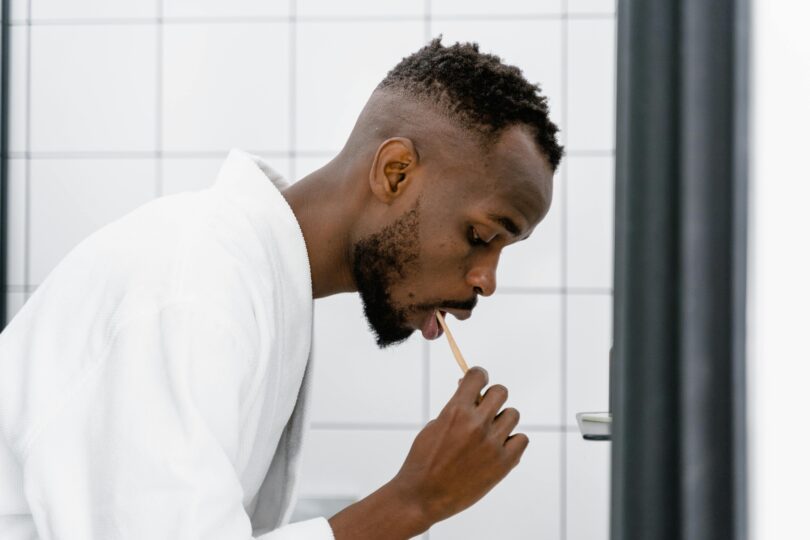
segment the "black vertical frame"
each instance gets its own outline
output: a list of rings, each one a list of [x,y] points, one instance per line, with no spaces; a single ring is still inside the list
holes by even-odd
[[[748,36],[748,0],[620,0],[618,7],[618,70],[614,325],[612,486],[611,491],[611,539],[616,540],[746,539],[745,356],[745,309],[747,194]]]
[[[10,59],[9,52],[9,38],[10,0],[2,0],[0,7],[3,11],[0,15],[0,154],[0,285],[2,289],[0,293],[0,331],[4,328],[7,322],[8,307],[7,303],[8,295],[8,270],[9,206],[8,155],[9,141],[8,116]]]

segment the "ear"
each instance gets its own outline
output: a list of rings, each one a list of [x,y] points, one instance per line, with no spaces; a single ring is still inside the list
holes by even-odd
[[[376,151],[369,175],[370,188],[376,197],[386,204],[391,202],[413,183],[413,174],[419,162],[419,157],[411,140],[403,137],[396,137],[385,140],[381,143]]]

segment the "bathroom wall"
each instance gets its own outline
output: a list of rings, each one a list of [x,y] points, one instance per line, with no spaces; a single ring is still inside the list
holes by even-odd
[[[476,506],[434,527],[425,537],[434,540],[478,538],[597,540],[608,538],[609,444],[583,442],[576,429],[575,412],[606,410],[611,317],[614,129],[615,25],[614,2],[599,0],[499,0],[351,1],[165,0],[12,0],[10,283],[5,291],[14,313],[66,252],[90,232],[157,196],[210,185],[229,148],[240,147],[260,155],[290,179],[300,178],[327,161],[341,146],[367,96],[391,66],[441,32],[445,43],[471,39],[520,67],[547,92],[554,120],[560,125],[567,155],[557,176],[551,212],[529,240],[503,252],[497,294],[481,301],[474,317],[463,324],[449,320],[468,362],[487,367],[492,380],[510,387],[510,402],[522,411],[521,427],[532,441],[519,467]],[[357,498],[372,491],[395,474],[419,428],[439,411],[455,388],[460,374],[443,339],[429,344],[416,336],[399,348],[377,351],[355,295],[339,295],[316,302],[314,421],[304,467],[302,498]]]

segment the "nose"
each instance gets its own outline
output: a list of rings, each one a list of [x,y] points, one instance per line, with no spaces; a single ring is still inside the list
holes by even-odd
[[[469,270],[466,277],[469,285],[473,287],[474,291],[478,294],[485,297],[494,294],[496,287],[496,276],[499,252],[495,252],[480,260]]]

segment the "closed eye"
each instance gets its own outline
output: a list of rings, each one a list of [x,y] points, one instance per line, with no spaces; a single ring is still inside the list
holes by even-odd
[[[470,226],[469,230],[468,239],[470,245],[475,246],[483,246],[487,245],[487,242],[481,239],[474,227]]]

